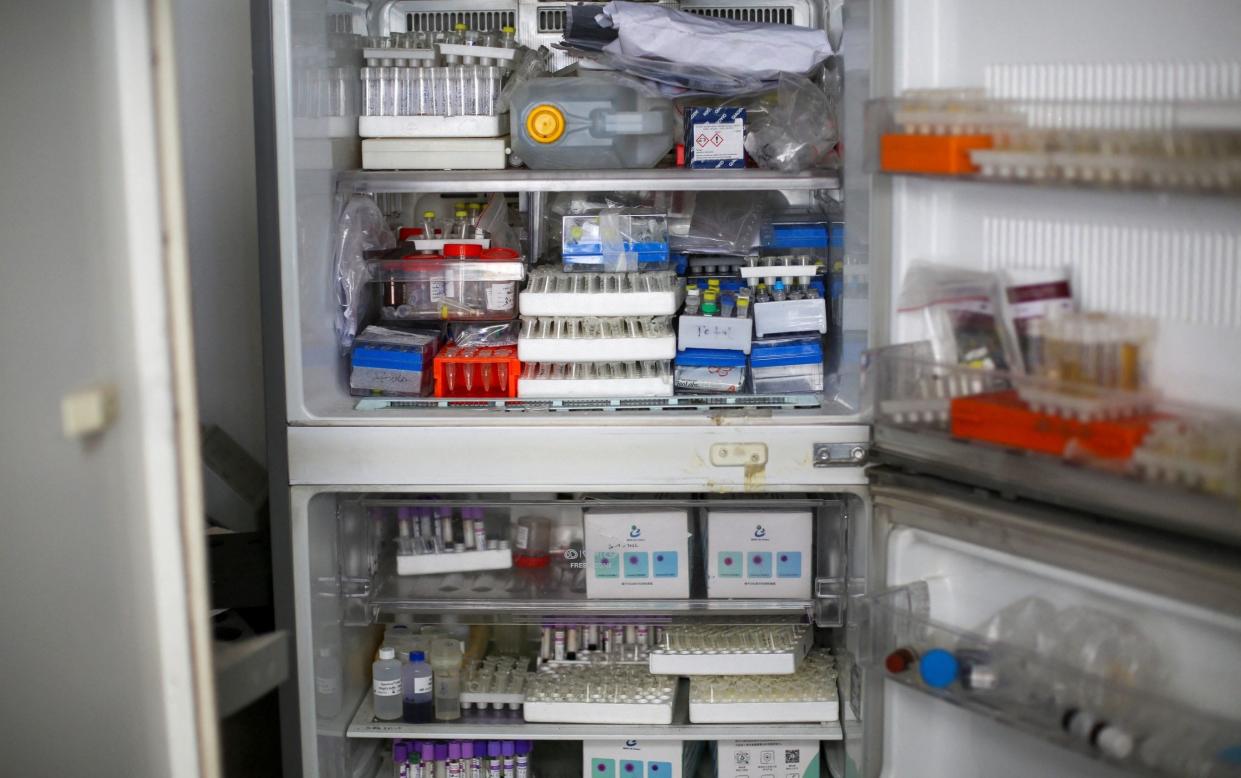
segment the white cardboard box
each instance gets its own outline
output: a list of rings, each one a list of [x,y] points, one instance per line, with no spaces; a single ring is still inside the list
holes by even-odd
[[[709,598],[810,598],[811,590],[813,514],[809,511],[712,511],[708,511],[707,550],[708,564],[707,585]]]
[[[493,138],[506,135],[509,128],[508,114],[483,116],[359,116],[359,135],[364,138]]]
[[[819,741],[732,741],[720,740],[717,745],[717,778],[818,778],[820,774]]]
[[[587,569],[587,597],[592,598],[689,598],[689,518],[686,510],[617,511],[592,511],[586,513],[584,519],[584,546]]]
[[[508,136],[497,138],[371,138],[362,141],[362,168],[369,170],[453,170],[504,169],[507,163]]]
[[[630,740],[583,740],[582,776],[594,778],[682,778],[683,741]]]

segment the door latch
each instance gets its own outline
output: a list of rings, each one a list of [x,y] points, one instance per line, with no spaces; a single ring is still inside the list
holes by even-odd
[[[815,467],[846,466],[859,466],[865,463],[868,455],[869,445],[865,443],[816,443],[813,447],[813,459]]]

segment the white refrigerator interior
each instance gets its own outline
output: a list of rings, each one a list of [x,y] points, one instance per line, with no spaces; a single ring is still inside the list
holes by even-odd
[[[1231,0],[1099,0],[1095,2],[1000,0],[681,0],[670,4],[705,15],[823,27],[838,44],[844,86],[841,169],[811,172],[636,170],[362,171],[356,105],[347,97],[358,75],[357,37],[468,24],[472,30],[512,25],[527,46],[559,41],[565,7],[531,0],[397,0],[354,5],[271,1],[271,123],[278,248],[265,262],[275,277],[283,384],[274,401],[287,425],[289,518],[290,588],[297,649],[296,712],[285,733],[286,762],[310,777],[369,778],[380,773],[391,738],[495,738],[497,725],[470,720],[415,725],[374,720],[369,691],[372,656],[388,624],[535,625],[637,612],[668,623],[800,621],[817,626],[815,643],[834,650],[840,721],[809,724],[696,724],[674,703],[670,724],[636,724],[626,733],[601,723],[514,723],[510,736],[543,742],[632,737],[657,740],[817,740],[823,743],[823,775],[956,778],[1014,775],[1119,776],[1154,748],[1152,776],[1193,774],[1174,748],[1156,749],[1177,721],[1237,724],[1241,635],[1235,529],[1204,539],[1200,526],[1164,501],[1137,526],[1126,525],[1141,498],[1058,461],[1017,457],[1003,466],[982,446],[954,459],[916,439],[904,451],[870,415],[861,376],[864,350],[906,341],[895,306],[908,267],[925,259],[990,271],[1024,268],[1067,269],[1082,309],[1151,317],[1157,321],[1151,382],[1170,398],[1241,411],[1241,229],[1236,197],[982,182],[950,177],[873,175],[863,160],[876,138],[865,117],[865,102],[918,89],[983,87],[1005,100],[1241,102],[1241,6]],[[335,326],[341,311],[333,273],[338,217],[350,195],[371,194],[384,210],[412,213],[473,193],[515,194],[536,246],[552,192],[603,191],[777,191],[789,205],[821,213],[844,204],[844,297],[829,334],[840,364],[825,371],[825,392],[813,406],[729,408],[527,409],[440,407],[424,398],[357,405]],[[1086,740],[955,687],[937,692],[884,668],[903,635],[955,637],[978,630],[995,612],[1034,597],[1059,611],[1085,606],[1135,623],[1158,650],[1157,676],[1153,698],[1112,685],[1147,724],[1130,756],[1106,757]],[[565,552],[582,550],[581,510],[587,498],[675,505],[691,513],[689,596],[590,600],[582,572]],[[506,569],[402,577],[393,568],[400,506],[436,500],[486,507],[488,529],[507,539],[515,503],[544,501],[561,560],[536,576]],[[707,504],[754,498],[813,512],[811,587],[773,598],[709,598],[706,590]],[[1083,491],[1097,494],[1090,508],[1130,499],[1120,516],[1078,514]],[[1043,656],[1022,683],[1054,682],[1059,665]],[[922,477],[863,467],[869,459],[913,467]],[[917,612],[885,609],[903,591],[923,606]]]

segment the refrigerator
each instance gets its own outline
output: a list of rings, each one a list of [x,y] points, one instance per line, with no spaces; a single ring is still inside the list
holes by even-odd
[[[277,0],[255,4],[253,22],[269,421],[272,456],[276,590],[282,625],[295,636],[294,674],[280,697],[286,774],[336,777],[384,774],[386,745],[393,737],[496,737],[497,729],[478,723],[411,725],[373,722],[368,715],[371,661],[386,623],[527,624],[648,614],[656,624],[793,620],[809,623],[836,658],[839,721],[789,725],[689,723],[647,726],[514,724],[509,736],[544,743],[630,736],[659,740],[799,739],[821,741],[823,776],[1233,775],[1241,711],[1241,572],[1236,503],[1008,450],[970,444],[885,416],[881,408],[901,387],[901,355],[874,351],[899,341],[897,298],[906,269],[917,259],[949,261],[979,269],[1068,268],[1083,307],[1157,319],[1153,382],[1174,400],[1240,410],[1241,239],[1236,198],[1153,189],[1012,183],[876,174],[866,159],[876,131],[866,104],[916,89],[988,86],[1012,100],[1236,103],[1241,97],[1241,9],[1229,0],[1129,1],[910,0],[680,0],[679,9],[713,16],[824,27],[838,50],[834,73],[843,85],[838,168],[795,174],[756,170],[691,176],[677,169],[617,171],[360,171],[356,99],[359,36],[409,30],[514,26],[526,45],[558,41],[565,7],[535,0],[394,0],[376,3]],[[550,192],[599,191],[778,191],[799,207],[844,215],[843,293],[831,338],[838,353],[822,401],[813,407],[698,407],[466,409],[416,402],[356,410],[333,326],[338,307],[332,270],[337,217],[350,194],[371,194],[386,208],[426,194],[516,193],[536,243]],[[695,585],[688,600],[588,600],[575,581],[525,583],[510,591],[469,577],[433,589],[391,573],[391,555],[401,505],[479,506],[499,531],[533,506],[556,513],[568,549],[580,539],[581,512],[604,505],[684,510],[695,528],[721,507],[805,508],[813,514],[813,580],[809,597],[768,600],[711,600]],[[1082,679],[1056,658],[981,635],[994,614],[1024,601],[1138,627],[1130,643],[1156,646],[1158,656],[1134,674]],[[886,663],[900,649],[939,641],[1012,661],[1019,687],[1062,708],[1036,715],[1003,694],[932,688]],[[1126,717],[1104,723],[1063,702],[1065,689],[1084,688]]]

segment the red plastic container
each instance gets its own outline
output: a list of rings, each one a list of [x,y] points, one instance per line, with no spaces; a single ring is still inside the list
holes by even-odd
[[[951,431],[954,436],[1060,456],[1081,452],[1100,459],[1119,460],[1129,459],[1149,430],[1151,422],[1162,418],[1156,414],[1141,414],[1120,420],[1084,422],[1032,410],[1018,396],[1015,390],[956,398],[951,401]]]
[[[520,369],[515,346],[508,346],[485,348],[460,348],[454,344],[443,349],[435,356],[434,367],[435,397],[447,398],[509,398],[517,396],[517,385]]]

